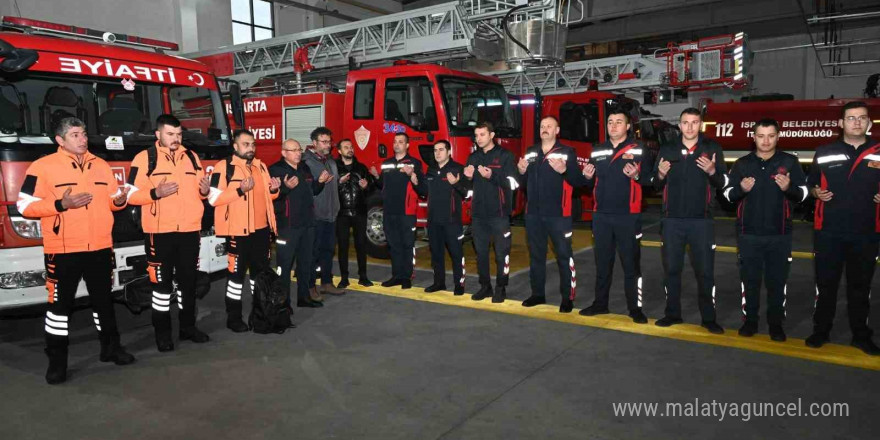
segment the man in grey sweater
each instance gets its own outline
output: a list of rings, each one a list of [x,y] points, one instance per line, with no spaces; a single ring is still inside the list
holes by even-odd
[[[332,276],[332,263],[336,241],[335,221],[340,208],[338,189],[340,179],[348,179],[348,175],[339,177],[337,164],[330,154],[332,146],[331,137],[332,133],[327,127],[319,127],[311,132],[310,136],[313,147],[305,153],[304,160],[313,176],[319,175],[326,169],[333,177],[325,183],[324,191],[315,196],[315,237],[313,257],[315,271],[312,275],[310,282],[310,288],[316,296],[320,297],[320,293],[325,293],[335,295],[343,295],[345,291],[334,286]],[[319,272],[321,280],[320,292],[317,291],[316,280]]]

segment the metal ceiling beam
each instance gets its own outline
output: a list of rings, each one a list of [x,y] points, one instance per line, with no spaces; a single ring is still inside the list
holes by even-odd
[[[289,0],[274,0],[274,2],[283,6],[293,7],[331,17],[337,18],[343,20],[353,22],[362,19],[340,13],[336,10],[328,10],[318,7]]]

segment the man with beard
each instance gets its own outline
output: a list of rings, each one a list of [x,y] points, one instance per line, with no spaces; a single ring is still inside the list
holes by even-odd
[[[541,143],[528,148],[525,155],[517,165],[521,181],[526,186],[528,204],[525,217],[530,259],[531,296],[521,303],[525,308],[545,303],[546,261],[548,238],[552,241],[560,277],[560,291],[562,298],[559,311],[563,313],[571,313],[576,292],[576,272],[572,251],[572,216],[571,207],[574,188],[585,186],[588,182],[579,168],[577,155],[574,149],[558,142],[557,137],[560,131],[559,122],[552,115],[541,119],[540,130]]]
[[[340,210],[336,220],[336,235],[338,242],[337,256],[340,269],[341,280],[337,288],[343,289],[349,286],[349,275],[348,258],[350,233],[353,232],[358,265],[359,285],[369,287],[373,284],[368,278],[367,274],[366,247],[366,216],[367,212],[366,197],[371,190],[372,177],[368,172],[366,167],[355,157],[352,143],[350,139],[343,139],[338,144],[339,156],[336,162],[337,168],[340,175],[339,182],[339,192]]]
[[[226,238],[228,261],[228,275],[225,302],[227,314],[227,328],[237,333],[248,331],[248,325],[242,321],[242,292],[245,275],[250,268],[250,287],[252,296],[257,275],[269,266],[270,233],[277,233],[275,215],[272,201],[278,197],[281,179],[270,176],[267,166],[255,157],[256,146],[253,133],[247,130],[237,130],[233,135],[233,156],[217,163],[212,174],[208,200],[215,209],[215,235]]]
[[[422,176],[422,162],[408,154],[409,148],[409,136],[405,133],[396,133],[393,140],[394,156],[384,161],[381,166],[381,175],[375,167],[371,167],[370,172],[377,180],[377,186],[382,189],[383,209],[383,227],[391,255],[392,277],[382,283],[383,287],[401,286],[402,290],[412,288],[412,279],[414,275],[415,251],[416,211],[418,207],[418,197],[415,188]]]
[[[475,142],[478,148],[469,157],[464,172],[465,177],[472,182],[473,193],[472,204],[472,222],[471,226],[474,246],[476,253],[480,288],[471,298],[477,302],[492,295],[492,302],[499,303],[505,300],[509,274],[509,263],[511,243],[510,216],[513,200],[513,192],[518,186],[514,156],[511,152],[495,145],[494,140],[494,128],[490,122],[481,122],[475,128]],[[497,268],[495,291],[492,290],[489,260],[489,250],[490,242],[494,243],[495,259]]]
[[[654,323],[658,326],[665,327],[681,323],[681,277],[686,247],[690,248],[690,259],[696,276],[699,306],[703,327],[716,334],[723,333],[723,329],[716,323],[714,269],[715,242],[714,237],[714,223],[710,209],[711,196],[716,190],[724,187],[728,181],[722,148],[718,143],[701,135],[700,131],[702,123],[700,111],[694,108],[688,108],[681,112],[679,126],[683,136],[661,147],[652,182],[655,189],[663,192],[662,253],[665,271],[664,286],[666,293],[665,316]]]
[[[313,290],[312,297],[322,299],[321,292],[333,295],[343,295],[346,290],[335,287],[332,283],[332,259],[336,243],[336,228],[335,223],[340,207],[338,188],[339,174],[336,161],[330,156],[332,145],[332,133],[327,127],[318,127],[309,134],[314,147],[304,153],[303,159],[313,176],[320,175],[326,170],[333,178],[325,183],[325,190],[315,197],[315,238],[313,252],[313,266],[315,271],[312,276],[311,289]],[[317,288],[318,273],[320,273],[321,283],[320,292]]]
[[[173,291],[172,279],[178,283],[177,302],[180,311],[179,340],[191,340],[197,344],[209,341],[208,335],[196,328],[195,293],[202,217],[204,209],[202,201],[209,195],[209,183],[197,155],[182,145],[182,128],[179,120],[171,114],[162,114],[156,120],[156,144],[135,156],[130,168],[128,183],[130,187],[129,204],[142,206],[141,212],[150,281],[153,287],[152,302],[152,319],[158,351],[163,352],[174,350],[170,310]]]

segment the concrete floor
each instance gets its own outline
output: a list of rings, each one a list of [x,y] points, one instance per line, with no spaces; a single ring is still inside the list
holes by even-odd
[[[86,309],[74,316],[69,383],[54,387],[44,384],[42,316],[5,314],[0,320],[0,423],[3,439],[185,438],[210,439],[353,438],[398,439],[697,438],[876,438],[879,382],[875,371],[732,348],[714,346],[360,292],[326,299],[324,309],[297,309],[294,319],[298,327],[282,335],[233,334],[224,328],[223,280],[217,280],[207,298],[199,303],[199,326],[212,336],[208,344],[179,343],[173,353],[156,352],[148,313],[134,316],[121,306],[117,307],[124,342],[139,362],[126,368],[97,362],[98,343]],[[759,402],[848,403],[848,418],[756,417],[746,421],[733,417],[640,417],[615,415],[612,402],[676,403],[688,403],[695,400],[731,403]],[[811,261],[795,259],[789,287],[788,336],[801,339],[809,334],[813,295]],[[719,323],[733,333],[740,324],[740,295],[734,254],[718,253],[716,264]],[[663,295],[659,248],[644,248],[645,312],[651,318],[662,317]],[[580,282],[576,307],[586,307],[592,299],[595,268],[591,249],[575,256]],[[683,305],[686,322],[699,323],[692,273],[688,267],[684,275]],[[842,297],[832,340],[843,345],[850,341]],[[520,300],[529,295],[527,271],[512,278],[508,296]],[[623,314],[622,273],[615,271],[611,310]],[[558,304],[558,279],[548,270],[548,300]],[[798,226],[798,250],[810,250],[808,225]],[[370,264],[370,278],[383,281],[389,273],[386,266]],[[732,236],[732,226],[719,219],[719,246]],[[430,285],[430,272],[418,271],[416,285]],[[875,298],[871,321],[880,318]],[[469,293],[477,282],[469,271]],[[646,240],[657,232],[646,226]]]

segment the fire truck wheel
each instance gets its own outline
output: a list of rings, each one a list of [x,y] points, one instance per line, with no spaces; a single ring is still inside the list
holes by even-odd
[[[367,254],[373,258],[384,259],[390,259],[390,254],[387,243],[383,225],[383,211],[382,202],[380,197],[372,197],[366,201],[368,205],[366,226],[367,248]]]

